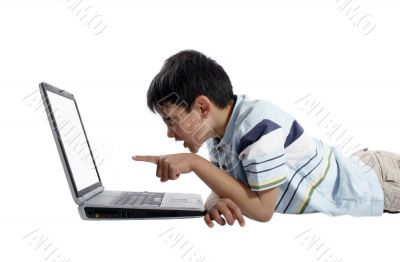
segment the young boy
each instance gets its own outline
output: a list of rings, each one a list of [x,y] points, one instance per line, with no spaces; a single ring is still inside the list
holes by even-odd
[[[242,214],[254,220],[265,222],[270,220],[274,212],[296,214],[322,212],[331,216],[348,214],[354,216],[378,216],[384,212],[400,212],[400,156],[389,152],[379,151],[360,150],[349,158],[345,158],[338,149],[308,135],[296,120],[277,106],[267,101],[253,100],[244,95],[234,95],[228,75],[220,65],[200,52],[188,50],[179,52],[167,59],[161,70],[152,80],[147,95],[147,103],[149,108],[160,115],[167,126],[167,136],[183,142],[183,146],[189,149],[191,153],[156,156],[133,156],[134,160],[151,162],[157,165],[156,175],[163,182],[176,179],[182,174],[193,172],[213,190],[205,203],[208,212],[203,219],[212,228],[214,219],[219,225],[234,224],[235,219],[244,227],[244,220]],[[196,154],[203,143],[208,143],[210,162]]]

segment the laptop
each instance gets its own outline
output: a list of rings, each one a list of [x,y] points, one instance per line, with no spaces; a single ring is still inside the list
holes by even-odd
[[[78,210],[81,218],[86,220],[93,219],[155,219],[178,218],[187,218],[204,216],[206,211],[200,194],[182,193],[154,192],[142,191],[135,192],[115,191],[106,191],[100,177],[96,163],[96,156],[90,146],[76,101],[72,94],[64,90],[59,89],[46,83],[40,83],[39,87],[47,115],[67,180],[73,199],[78,206]]]

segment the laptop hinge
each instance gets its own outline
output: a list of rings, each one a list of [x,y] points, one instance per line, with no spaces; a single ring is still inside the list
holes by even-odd
[[[104,191],[104,187],[102,186],[100,186],[79,198],[77,200],[77,204],[80,205],[82,204],[93,197],[100,193]]]

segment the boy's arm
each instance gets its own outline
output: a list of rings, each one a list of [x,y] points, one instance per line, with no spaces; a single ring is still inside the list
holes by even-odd
[[[225,171],[218,168],[213,164],[199,155],[192,153],[177,154],[158,156],[137,156],[131,157],[137,161],[144,161],[156,164],[157,168],[156,175],[164,182],[171,179],[174,180],[178,178],[179,174],[188,173],[193,171],[203,182],[207,184],[216,195],[222,198],[229,198],[239,207],[243,214],[252,219],[262,222],[269,221],[273,215],[276,201],[277,187],[261,191],[253,191],[245,184],[228,175]]]
[[[210,195],[205,203],[209,202],[216,197],[229,198],[238,205],[244,215],[255,220],[263,222],[269,221],[272,218],[274,211],[276,199],[277,188],[274,188],[267,190],[255,192],[250,190],[248,186],[230,176],[224,171],[215,166],[207,160],[199,156],[195,155],[196,156],[192,166],[193,170],[201,180],[209,186],[216,195]]]
[[[216,192],[212,191],[211,192],[206,201],[205,206],[207,210],[217,199],[219,199],[219,196],[214,193]]]

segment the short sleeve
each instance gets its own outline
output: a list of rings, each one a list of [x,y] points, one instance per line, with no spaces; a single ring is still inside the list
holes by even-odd
[[[284,145],[285,141],[285,137],[282,127],[269,120],[262,120],[250,130],[244,134],[240,140],[239,147],[239,157],[241,161],[251,190],[254,191],[260,191],[270,189],[285,183],[287,179],[287,170]]]

